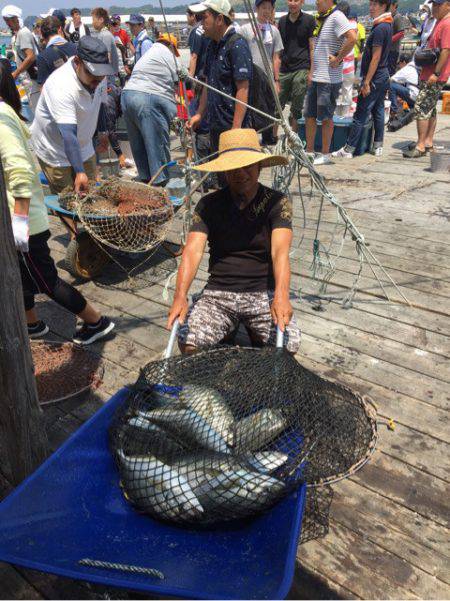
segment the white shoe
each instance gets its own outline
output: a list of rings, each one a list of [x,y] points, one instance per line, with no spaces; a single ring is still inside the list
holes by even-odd
[[[376,147],[378,148],[373,148],[370,150],[370,154],[375,155],[373,156],[378,157],[382,156],[383,152],[383,148],[381,147]]]
[[[329,154],[317,154],[314,159],[313,164],[316,165],[323,165],[332,164],[331,155]]]
[[[332,153],[332,157],[335,158],[342,158],[351,159],[353,158],[353,154],[345,150],[345,147],[342,147],[342,148]]]

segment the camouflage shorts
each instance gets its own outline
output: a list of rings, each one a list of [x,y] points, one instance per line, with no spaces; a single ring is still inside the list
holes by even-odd
[[[428,86],[426,81],[420,81],[419,88],[419,92],[415,102],[414,111],[415,120],[428,120],[436,117],[436,107],[442,90],[444,86],[444,82],[438,82]]]
[[[193,302],[189,309],[185,323],[180,327],[178,337],[180,343],[190,345],[198,348],[216,345],[233,332],[238,327],[239,323],[243,323],[247,329],[251,338],[256,342],[272,346],[276,345],[276,328],[273,323],[270,311],[270,305],[273,299],[273,291],[244,293],[210,290],[204,290],[199,294],[193,295]],[[300,330],[293,316],[285,332],[285,345],[288,351],[293,353],[297,352],[300,342]]]

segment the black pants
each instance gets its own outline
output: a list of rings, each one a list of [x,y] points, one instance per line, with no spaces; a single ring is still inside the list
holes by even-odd
[[[87,303],[81,293],[72,286],[59,278],[55,264],[50,255],[50,250],[47,243],[50,237],[50,230],[29,237],[29,253],[18,253],[19,263],[21,275],[25,308],[28,312],[35,306],[35,294],[41,293],[45,294],[60,305],[77,315],[85,309]]]

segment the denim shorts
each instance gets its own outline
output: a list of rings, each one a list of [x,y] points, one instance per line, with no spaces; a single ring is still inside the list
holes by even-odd
[[[332,119],[335,111],[337,101],[342,83],[335,83],[333,84],[313,81],[308,88],[304,114],[306,118],[315,118],[319,121],[330,119]]]

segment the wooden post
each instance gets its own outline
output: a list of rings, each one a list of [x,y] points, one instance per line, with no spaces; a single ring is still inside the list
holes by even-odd
[[[39,407],[30,346],[27,332],[20,274],[12,230],[6,192],[3,168],[0,161],[0,305],[1,309],[0,326],[0,432],[1,446],[0,469],[11,484],[16,485],[36,469],[45,458],[47,451],[47,439],[40,406]]]

